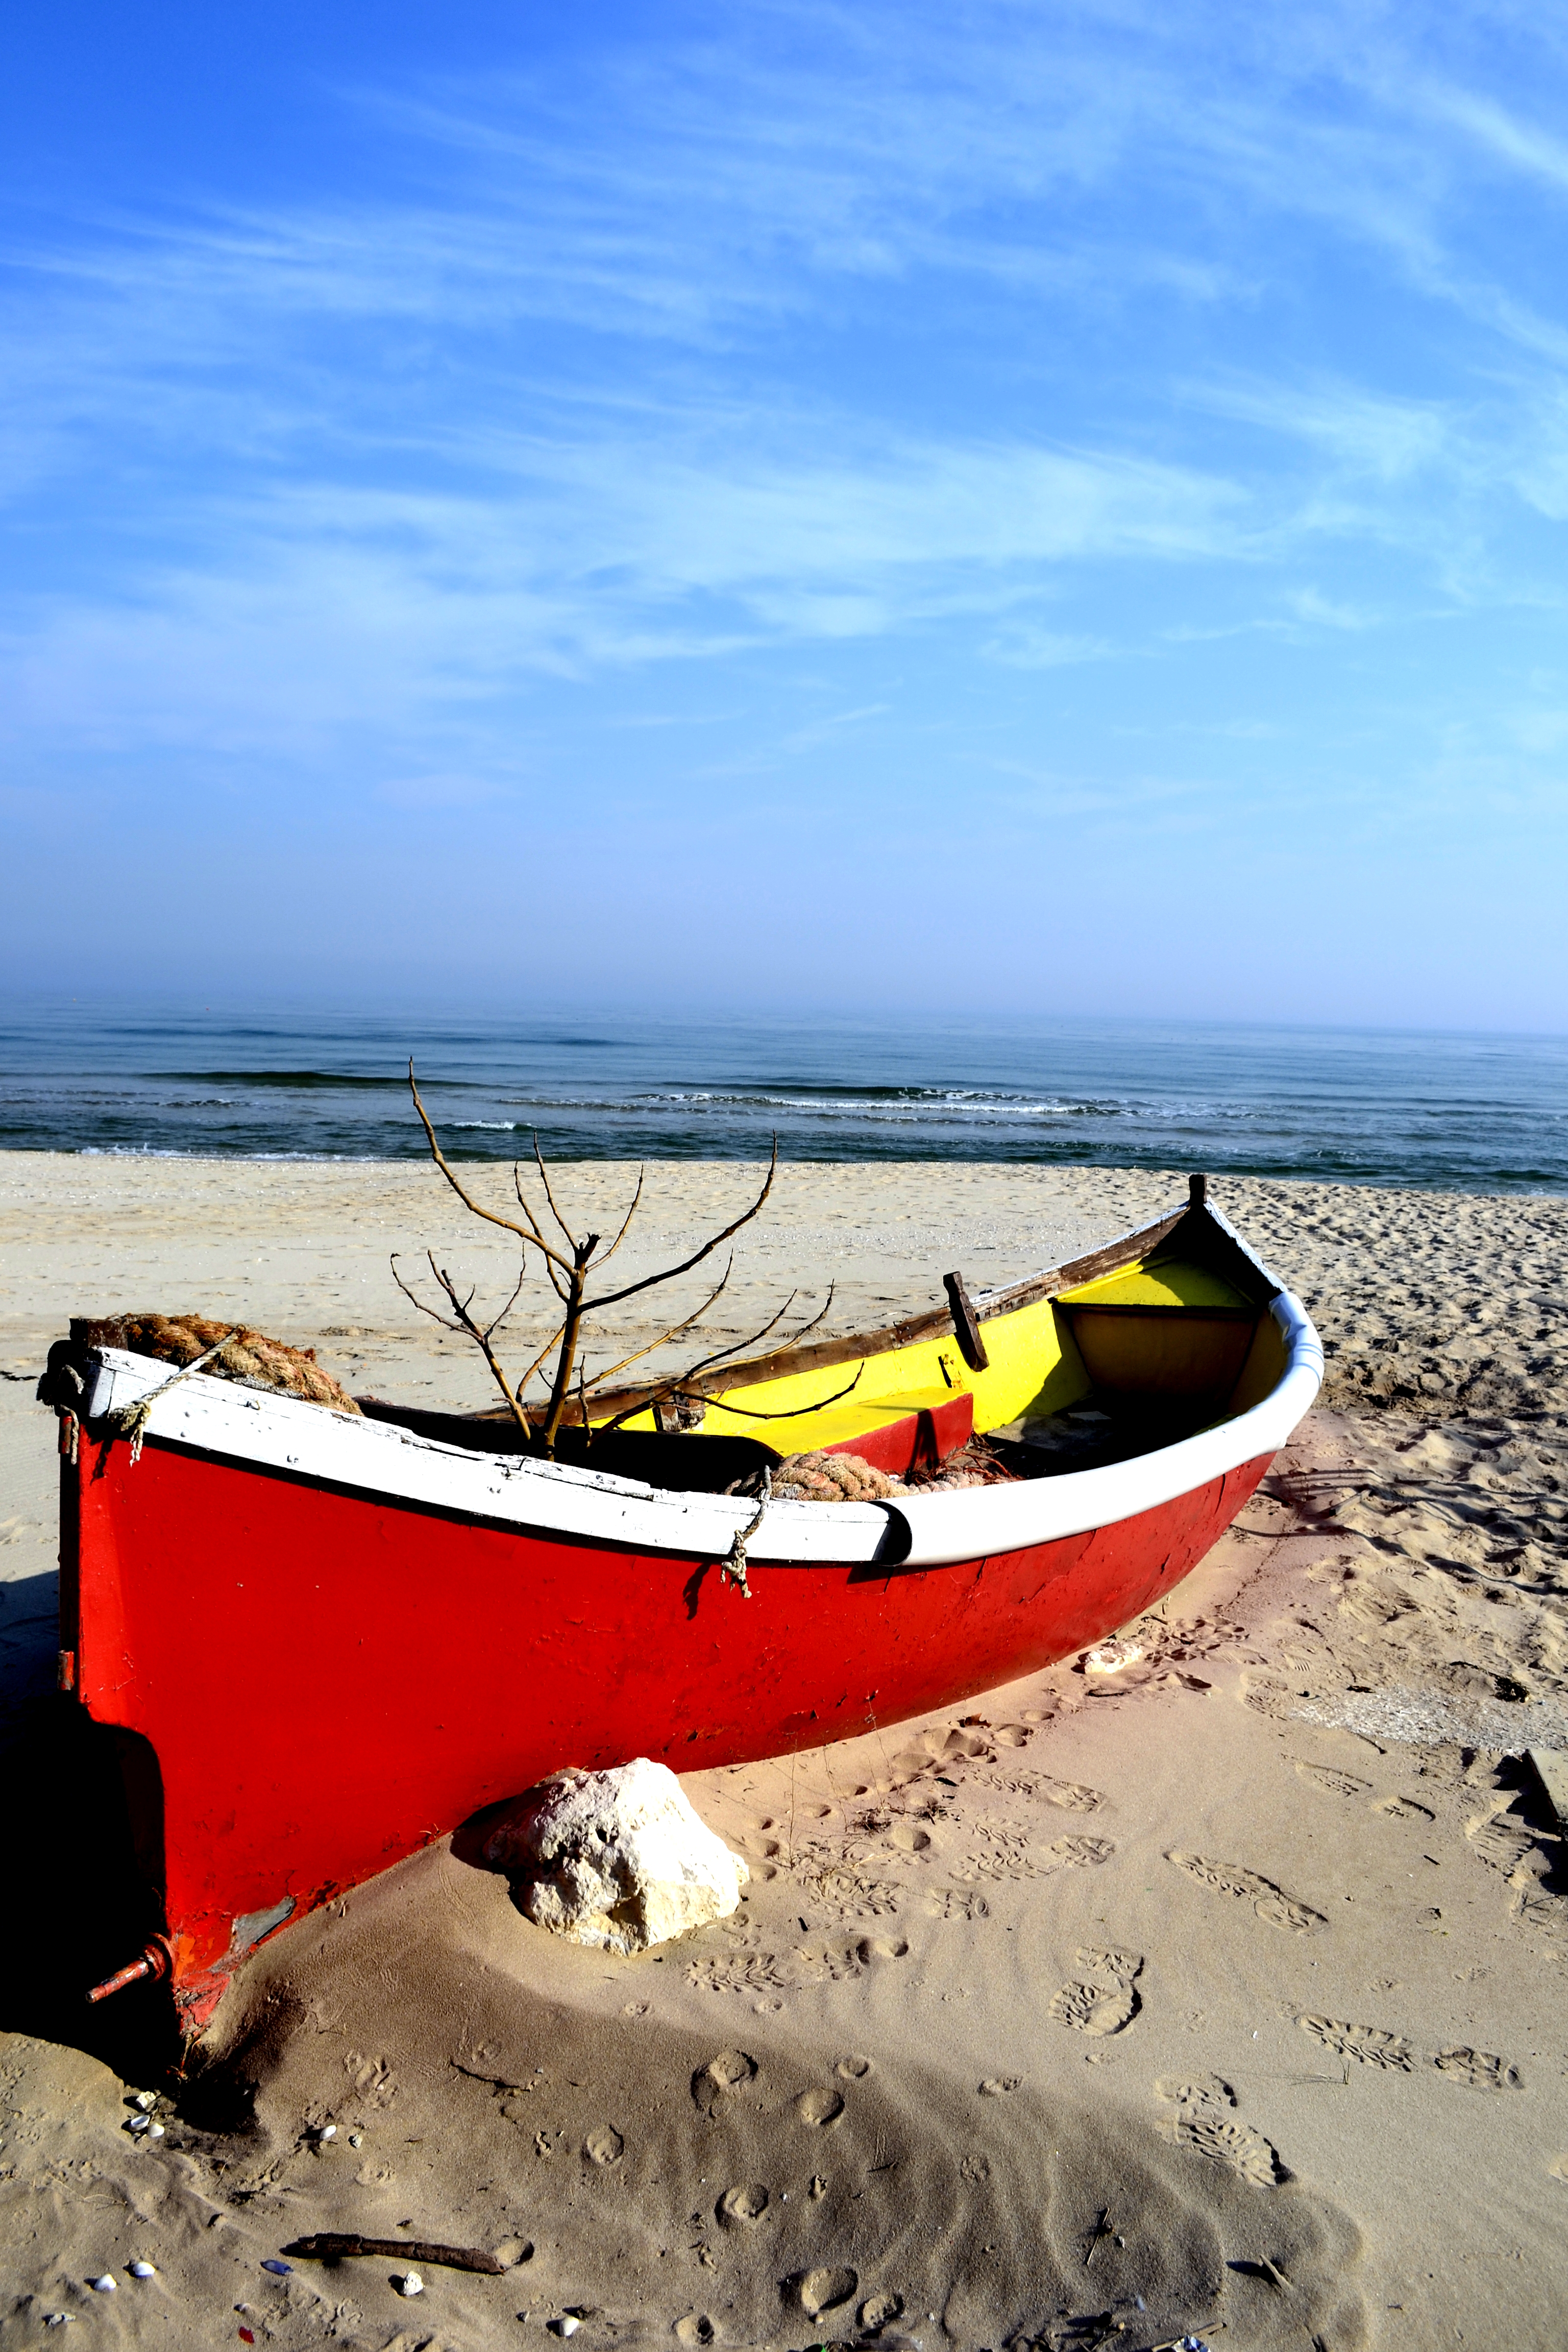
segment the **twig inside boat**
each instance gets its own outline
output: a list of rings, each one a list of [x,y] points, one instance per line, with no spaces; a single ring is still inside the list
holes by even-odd
[[[734,1257],[702,1304],[619,1361],[590,1376],[583,1346],[588,1322],[645,1292],[687,1275],[759,1214],[773,1188],[779,1160],[776,1136],[760,1190],[747,1207],[679,1262],[593,1297],[588,1287],[624,1244],[642,1200],[646,1171],[640,1170],[631,1201],[607,1248],[597,1232],[575,1236],[560,1204],[536,1135],[532,1139],[533,1160],[547,1213],[561,1238],[553,1238],[524,1192],[520,1163],[512,1163],[512,1186],[521,1215],[516,1220],[483,1204],[449,1162],[419,1092],[412,1059],[408,1071],[411,1096],[433,1160],[450,1188],[471,1213],[515,1236],[523,1254],[517,1282],[505,1304],[487,1321],[473,1312],[474,1287],[463,1295],[447,1268],[426,1251],[431,1274],[450,1312],[422,1300],[391,1262],[398,1287],[420,1311],[477,1345],[517,1424],[552,1458],[574,1398],[588,1444],[594,1395],[629,1366],[686,1333],[711,1308],[729,1283]],[[564,1311],[521,1381],[509,1378],[494,1338],[516,1305],[530,1270],[529,1251],[538,1251],[543,1273]],[[682,1400],[703,1373],[769,1336],[794,1303],[794,1293],[756,1334],[714,1351],[678,1374],[656,1382],[592,1433],[603,1435],[673,1398]],[[547,1401],[536,1408],[525,1403],[526,1391],[553,1352]],[[832,1302],[832,1287],[823,1307],[795,1336],[795,1342],[818,1327]]]

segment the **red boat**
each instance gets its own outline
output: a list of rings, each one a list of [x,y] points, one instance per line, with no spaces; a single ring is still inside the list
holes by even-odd
[[[1197,1178],[1189,1202],[1090,1255],[973,1298],[950,1276],[948,1307],[877,1333],[796,1349],[711,1377],[699,1428],[627,1430],[576,1460],[542,1460],[510,1420],[426,1413],[363,1399],[358,1415],[167,1365],[116,1346],[114,1325],[81,1323],[54,1350],[42,1392],[62,1418],[61,1685],[118,1737],[139,1853],[162,1914],[162,1931],[120,1977],[168,1976],[186,2039],[200,2033],[247,1955],[298,1917],[565,1763],[601,1769],[646,1754],[681,1771],[792,1751],[946,1706],[1082,1649],[1135,1615],[1190,1570],[1235,1516],[1317,1393],[1323,1357],[1310,1318],[1211,1207]],[[721,1490],[744,1465],[805,1450],[851,1452],[915,1483],[880,1502],[763,1500]],[[921,1489],[920,1477],[979,1434],[992,1483]],[[116,1431],[138,1402],[148,1405],[133,1442]]]

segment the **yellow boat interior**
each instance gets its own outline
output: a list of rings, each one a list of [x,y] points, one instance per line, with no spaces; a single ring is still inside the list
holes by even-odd
[[[589,1427],[564,1430],[558,1455],[665,1486],[716,1491],[738,1483],[763,1464],[808,1452],[851,1452],[898,1475],[928,1474],[978,1438],[1007,1475],[1047,1476],[1144,1453],[1246,1411],[1268,1395],[1286,1369],[1286,1344],[1267,1306],[1278,1288],[1257,1261],[1207,1210],[1198,1179],[1189,1206],[1087,1256],[970,1300],[958,1276],[947,1276],[950,1307],[876,1332],[787,1349],[706,1378],[675,1398],[638,1400],[635,1391],[591,1402]],[[361,1399],[370,1412],[474,1448],[514,1450],[521,1441],[514,1423],[492,1412],[474,1416],[426,1413]]]

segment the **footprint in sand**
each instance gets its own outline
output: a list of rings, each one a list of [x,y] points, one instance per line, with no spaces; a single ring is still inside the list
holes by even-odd
[[[1110,1859],[1116,1850],[1110,1840],[1079,1833],[1067,1835],[1036,1850],[1023,1834],[1013,1832],[982,1829],[987,1843],[984,1852],[967,1854],[952,1873],[958,1881],[987,1880],[994,1882],[1047,1875],[1060,1869],[1098,1866]]]
[[[1364,1795],[1370,1789],[1370,1783],[1352,1775],[1334,1769],[1300,1759],[1293,1759],[1296,1770],[1302,1779],[1334,1794],[1348,1798]]]
[[[1171,2074],[1157,2079],[1154,2085],[1155,2095],[1163,2101],[1181,2107],[1205,2108],[1216,2114],[1235,2108],[1237,2103],[1234,2088],[1222,2078],[1208,2073]]]
[[[845,2101],[840,2094],[827,2087],[812,2087],[802,2093],[795,2101],[795,2113],[802,2122],[815,2128],[827,2128],[837,2122],[845,2112]]]
[[[1156,2083],[1156,2095],[1174,2105],[1175,2114],[1161,2119],[1159,2127],[1163,2137],[1211,2161],[1223,2163],[1253,2186],[1272,2187],[1284,2176],[1276,2149],[1253,2126],[1231,2118],[1225,2110],[1235,2104],[1235,2093],[1215,2076],[1166,2076]]]
[[[584,2158],[601,2167],[610,2167],[620,2162],[624,2150],[624,2139],[612,2126],[601,2126],[591,2131],[585,2137],[583,2151]]]
[[[344,2069],[365,2107],[383,2108],[390,2105],[397,2095],[398,2081],[390,2062],[384,2057],[364,2054],[352,2050],[344,2055]]]
[[[989,1905],[983,1895],[966,1891],[942,1890],[932,1895],[926,1906],[928,1916],[944,1921],[970,1922],[989,1916]]]
[[[1089,1982],[1076,1981],[1061,1986],[1049,2002],[1049,2014],[1058,2022],[1097,2038],[1113,2035],[1130,2024],[1142,2005],[1138,1994],[1130,1985],[1110,1990]]]
[[[727,2228],[743,2228],[757,2222],[770,2207],[771,2194],[767,2186],[759,2182],[733,2186],[726,2189],[717,2201],[715,2212],[721,2225]]]
[[[1106,2037],[1122,2031],[1138,2013],[1142,2004],[1133,1984],[1144,1966],[1142,1955],[1114,1948],[1087,1948],[1077,1953],[1078,1966],[1085,1971],[1085,1979],[1061,1986],[1049,2003],[1049,2014],[1059,2022],[1093,2037]],[[1110,1979],[1110,1989],[1103,1983],[1095,1979]]]
[[[1097,1811],[1106,1802],[1102,1793],[1089,1786],[1041,1776],[1037,1784],[1037,1793],[1056,1808],[1086,1814]]]
[[[1249,2126],[1184,2108],[1161,2123],[1160,2129],[1170,2140],[1212,2161],[1226,2164],[1242,2179],[1256,2186],[1272,2188],[1282,2176],[1277,2152],[1265,2137]]]
[[[980,2095],[990,2096],[1010,2095],[1021,2087],[1023,2079],[1019,2074],[983,2079],[977,2087]]]
[[[1311,2014],[1301,2014],[1296,2020],[1300,2028],[1334,2053],[1379,2069],[1409,2073],[1416,2056],[1412,2045],[1399,2036],[1370,2026],[1337,2021]]]
[[[931,1838],[927,1831],[901,1822],[891,1830],[889,1842],[897,1849],[911,1854],[926,1853],[931,1845]]]
[[[908,1940],[900,1937],[868,1937],[861,1939],[856,1947],[856,1955],[862,1965],[868,1967],[879,1962],[900,1958],[907,1956],[909,1949]]]
[[[1436,1817],[1432,1810],[1412,1799],[1402,1795],[1394,1795],[1374,1803],[1373,1811],[1391,1819],[1431,1823]]]
[[[1066,1867],[1097,1867],[1108,1861],[1115,1852],[1114,1844],[1107,1839],[1081,1834],[1070,1834],[1054,1842],[1046,1847],[1041,1857],[1041,1867],[1047,1871]]]
[[[766,1952],[734,1956],[705,1956],[689,1961],[685,1972],[686,1981],[714,1992],[758,1993],[786,1989],[790,1981],[778,1957]]]
[[[1241,1866],[1215,1862],[1200,1855],[1173,1849],[1165,1853],[1166,1860],[1197,1883],[1250,1902],[1257,1916],[1268,1924],[1290,1932],[1306,1933],[1327,1924],[1322,1915],[1286,1895],[1273,1882]]]
[[[1436,2053],[1433,2063],[1439,2071],[1479,2090],[1519,2089],[1524,2087],[1517,2067],[1499,2056],[1461,2046],[1444,2050]]]
[[[674,2324],[673,2331],[683,2347],[710,2347],[715,2339],[714,2323],[706,2314],[694,2314],[685,2315]]]
[[[692,2075],[690,2088],[694,2102],[703,2113],[711,2116],[720,2102],[754,2080],[758,2072],[757,2062],[746,2053],[733,2049],[721,2052]]]
[[[1132,1983],[1142,1972],[1145,1963],[1142,1955],[1119,1948],[1081,1948],[1076,1955],[1077,1965],[1089,1977],[1108,1977],[1116,1983]]]
[[[822,2266],[797,2274],[792,2282],[800,2305],[808,2317],[815,2318],[837,2308],[854,2296],[858,2287],[858,2275],[852,2268]]]
[[[836,2063],[835,2072],[846,2080],[862,2080],[873,2071],[873,2063],[868,2057],[857,2053],[849,2053],[839,2059]]]
[[[874,2334],[902,2315],[904,2308],[903,2297],[896,2294],[882,2294],[867,2298],[860,2307],[859,2318],[862,2330]]]

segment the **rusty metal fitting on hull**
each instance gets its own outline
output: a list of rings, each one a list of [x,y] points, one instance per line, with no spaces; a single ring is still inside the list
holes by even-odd
[[[167,1939],[160,1935],[149,1940],[137,1958],[88,1991],[86,1998],[89,2004],[96,2004],[141,1979],[162,1980],[173,1972],[173,1953]]]

